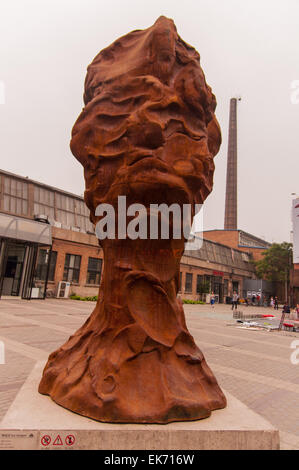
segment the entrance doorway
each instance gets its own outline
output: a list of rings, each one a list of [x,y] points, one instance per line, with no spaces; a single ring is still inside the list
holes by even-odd
[[[51,256],[51,246],[20,241],[9,239],[2,239],[0,242],[0,297],[20,297],[28,300],[33,299],[44,299],[46,296],[47,283]]]
[[[219,303],[223,303],[223,281],[222,277],[217,276],[213,276],[212,279],[212,290],[217,298]]]
[[[7,244],[6,248],[6,252],[4,256],[4,269],[3,273],[2,294],[4,296],[20,296],[21,287],[23,271],[26,250],[26,246],[24,244],[16,243],[12,242]]]
[[[234,281],[232,282],[233,292],[235,291],[238,295],[239,293],[239,282],[237,281]]]

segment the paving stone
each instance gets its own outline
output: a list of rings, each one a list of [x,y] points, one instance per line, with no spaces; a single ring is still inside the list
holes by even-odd
[[[299,365],[292,364],[290,358],[292,351],[291,344],[294,339],[299,339],[299,333],[284,332],[249,331],[237,328],[229,305],[217,305],[213,308],[209,305],[184,305],[187,324],[197,343],[204,353],[221,386],[250,408],[265,418],[281,431],[281,449],[299,449],[299,390]],[[42,301],[0,300],[0,340],[4,341],[6,348],[6,363],[0,366],[0,421],[20,389],[38,359],[46,360],[48,354],[65,342],[68,337],[82,325],[95,306],[95,302],[83,302],[70,300],[49,299]],[[272,309],[260,307],[248,307],[248,312],[273,313]]]

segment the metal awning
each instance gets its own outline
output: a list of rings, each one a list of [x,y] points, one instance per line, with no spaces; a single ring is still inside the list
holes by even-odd
[[[28,241],[40,244],[52,245],[52,238],[51,225],[15,216],[8,215],[1,213],[0,216],[0,237],[10,238],[19,240]]]

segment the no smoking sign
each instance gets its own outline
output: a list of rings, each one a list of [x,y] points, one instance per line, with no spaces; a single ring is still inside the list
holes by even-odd
[[[51,437],[48,435],[44,435],[41,439],[41,444],[44,446],[48,446],[51,442]]]

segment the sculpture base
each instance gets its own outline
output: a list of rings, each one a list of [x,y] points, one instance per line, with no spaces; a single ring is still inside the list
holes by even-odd
[[[29,376],[0,424],[0,449],[47,449],[118,450],[208,450],[212,449],[243,450],[279,450],[279,432],[263,418],[252,411],[238,400],[226,392],[228,403],[227,408],[215,411],[209,418],[196,421],[171,423],[166,425],[116,424],[101,423],[81,416],[71,412],[54,403],[50,397],[39,394],[37,390],[44,364],[39,361]]]

